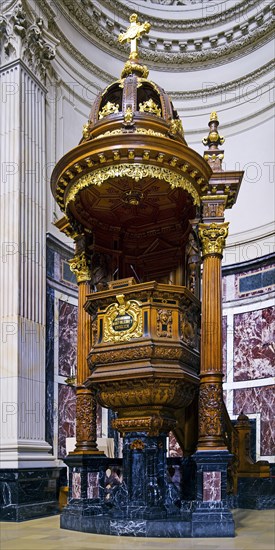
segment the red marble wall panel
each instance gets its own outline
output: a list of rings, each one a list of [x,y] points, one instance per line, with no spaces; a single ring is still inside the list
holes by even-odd
[[[234,390],[234,414],[238,415],[243,411],[244,414],[248,414],[260,412],[260,417],[261,421],[260,428],[260,454],[263,456],[272,456],[275,451],[275,418],[274,414],[275,408],[275,385],[271,386],[265,386],[252,388],[238,389]]]
[[[238,314],[234,316],[234,381],[240,381],[264,378],[274,376],[275,352],[275,307],[269,307],[264,309]]]
[[[169,456],[172,457],[178,457],[178,456],[182,457],[183,455],[183,454],[182,450],[173,433],[171,432],[169,432]]]
[[[89,472],[87,475],[87,498],[91,499],[94,498],[99,498],[99,473],[95,472]]]
[[[76,499],[80,499],[81,497],[81,474],[78,472],[74,472],[72,475],[72,498]]]
[[[203,472],[203,501],[221,501],[221,471],[212,471],[210,472]]]
[[[97,420],[96,418],[97,424],[97,437],[101,438],[102,436],[102,408],[98,403],[97,406]]]
[[[59,375],[64,376],[70,376],[71,371],[75,372],[76,368],[77,337],[77,306],[63,301],[59,299],[59,325],[58,346],[59,368]]]
[[[75,389],[71,387],[64,384],[58,384],[58,457],[63,459],[66,455],[66,437],[75,437],[75,426],[76,404]]]

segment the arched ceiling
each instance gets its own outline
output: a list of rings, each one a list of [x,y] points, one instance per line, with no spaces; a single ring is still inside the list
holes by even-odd
[[[39,5],[60,13],[89,40],[102,50],[110,53],[118,59],[126,60],[128,52],[127,44],[118,44],[117,36],[129,26],[129,17],[135,10],[143,22],[147,17],[152,26],[150,34],[143,37],[140,43],[140,56],[151,69],[178,71],[189,68],[192,64],[192,70],[216,66],[250,53],[271,39],[273,27],[272,15],[274,10],[271,0],[260,2],[256,0],[237,0],[229,2],[210,0],[142,0],[138,1],[106,0],[99,1],[83,0],[55,0],[51,2],[41,0]],[[53,31],[58,20],[55,15],[51,23]]]

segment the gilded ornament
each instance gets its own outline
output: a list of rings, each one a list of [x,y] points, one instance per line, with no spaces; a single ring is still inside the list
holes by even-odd
[[[161,116],[161,110],[156,104],[151,97],[150,99],[142,103],[139,103],[139,111],[142,112],[146,112],[154,114],[158,116]]]
[[[71,179],[75,178],[74,177],[74,174],[69,170],[68,169],[65,173],[65,175]]]
[[[113,153],[113,160],[120,160],[121,156],[120,158],[120,152],[116,150],[114,150]]]
[[[119,105],[111,102],[107,102],[106,104],[99,113],[99,119],[101,119],[111,114],[118,113],[119,111]]]
[[[145,448],[145,444],[142,440],[138,439],[134,439],[130,445],[130,449],[133,450],[143,450]]]
[[[107,159],[106,158],[104,154],[102,153],[101,152],[98,156],[101,164],[105,163]]]
[[[130,125],[133,121],[133,114],[132,107],[130,106],[128,106],[124,114],[124,122],[128,125]]]
[[[137,128],[135,131],[135,133],[140,134],[153,136],[160,137],[165,137],[165,133],[157,132],[151,129]]]
[[[211,111],[210,117],[210,121],[218,121],[218,117],[216,112],[214,110],[212,113]]]
[[[128,150],[128,159],[130,160],[134,160],[135,156],[135,151],[133,150]]]
[[[82,173],[83,171],[83,167],[77,163],[74,165],[74,169],[75,169],[77,173]]]
[[[170,165],[174,167],[175,166],[177,165],[178,159],[177,157],[173,157],[169,162]]]
[[[157,436],[161,433],[166,433],[170,431],[176,424],[176,420],[169,418],[164,418],[155,415],[155,416],[146,417],[130,418],[118,418],[112,421],[112,426],[123,434],[128,432],[139,431],[143,431],[148,432],[148,435]]]
[[[94,165],[94,161],[89,157],[88,156],[85,160],[86,163],[89,168],[93,166]]]
[[[165,133],[157,132],[151,129],[141,128],[136,128],[133,133],[144,135],[147,135],[161,137],[165,137]],[[125,130],[117,129],[111,131],[107,131],[94,137],[94,139],[99,139],[103,137],[114,135],[125,135]]]
[[[183,137],[184,133],[182,122],[181,119],[172,119],[170,122],[169,130],[172,135],[181,134]]]
[[[202,244],[202,256],[213,255],[211,254],[222,256],[223,249],[225,245],[225,241],[228,234],[228,229],[229,223],[225,222],[223,223],[199,224],[198,228],[198,232],[200,240]]]
[[[150,30],[151,26],[149,22],[141,23],[138,20],[138,15],[134,12],[130,17],[130,25],[128,29],[124,33],[120,33],[118,37],[118,41],[122,44],[126,42],[131,43],[131,48],[130,59],[133,60],[137,59],[138,55],[137,46],[137,41],[143,34],[147,34]]]
[[[143,78],[147,78],[149,74],[149,70],[148,70],[147,66],[132,62],[133,61],[128,60],[125,64],[125,65],[121,74],[121,77],[124,78],[129,75],[133,74],[134,72],[140,74]]]
[[[89,139],[90,135],[89,128],[89,123],[85,123],[83,126],[82,130],[82,134],[84,139]]]
[[[143,329],[142,312],[139,303],[135,300],[126,301],[125,296],[122,294],[116,296],[117,303],[112,304],[108,307],[104,316],[103,324],[104,326],[104,331],[103,342],[119,342],[128,341],[134,338],[140,338],[143,334]]]
[[[142,160],[149,160],[150,158],[150,151],[144,151],[143,154],[142,158],[144,159]]]
[[[108,131],[107,131],[103,133],[96,136],[95,137],[94,139],[99,139],[106,136],[115,135],[121,135],[125,133],[123,130],[119,129],[114,129],[116,130]]]
[[[82,252],[80,255],[76,255],[70,260],[69,261],[70,269],[74,274],[76,276],[77,282],[78,283],[90,281],[91,277],[90,264],[90,262],[85,253],[86,252]]]
[[[210,147],[214,145],[216,146],[221,145],[224,143],[225,139],[221,136],[220,135],[218,129],[219,123],[218,119],[217,114],[216,112],[212,112],[210,116],[210,121],[208,124],[210,128],[209,133],[207,137],[203,138],[202,143],[206,146]]]
[[[144,196],[143,193],[137,190],[129,190],[124,193],[122,198],[123,202],[124,202],[132,206],[136,206],[139,205]]]
[[[126,177],[131,178],[137,181],[148,177],[166,181],[170,185],[172,189],[177,188],[181,188],[187,191],[192,197],[195,205],[200,205],[200,196],[192,183],[181,175],[174,172],[163,166],[153,166],[136,163],[134,164],[119,164],[115,166],[108,166],[95,169],[94,171],[79,178],[72,188],[70,189],[66,198],[65,207],[67,208],[70,202],[75,200],[78,193],[84,189],[94,185],[99,186],[109,179]],[[134,156],[134,152],[130,151],[133,154]]]

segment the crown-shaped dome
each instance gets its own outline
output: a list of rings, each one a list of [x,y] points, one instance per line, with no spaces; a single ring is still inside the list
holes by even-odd
[[[107,135],[118,133],[120,129],[125,132],[148,133],[150,128],[150,135],[165,135],[178,140],[186,144],[183,134],[183,129],[181,121],[167,93],[159,86],[145,77],[138,74],[134,67],[146,69],[140,65],[129,63],[128,68],[129,73],[123,78],[112,83],[101,93],[97,97],[92,106],[88,122],[84,127],[83,134],[83,139],[88,140],[102,135],[102,132]],[[147,74],[144,69],[143,74]]]
[[[132,132],[156,135],[165,135],[178,140],[185,144],[182,123],[167,93],[159,86],[147,78],[149,73],[147,67],[141,64],[138,59],[137,40],[143,34],[149,32],[150,26],[149,22],[139,23],[137,14],[132,14],[130,18],[130,26],[125,33],[119,35],[118,40],[122,43],[127,41],[131,43],[131,53],[123,69],[120,79],[107,86],[105,90],[99,94],[93,104],[89,118],[83,129],[83,139],[87,140],[104,135],[116,134],[122,130]]]

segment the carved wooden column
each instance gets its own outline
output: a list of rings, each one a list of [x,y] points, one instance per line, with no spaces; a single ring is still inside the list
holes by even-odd
[[[225,449],[222,426],[222,409],[223,405],[222,388],[222,307],[221,274],[221,267],[222,253],[228,231],[228,223],[221,222],[199,223],[199,236],[202,246],[203,269],[202,284],[202,334],[201,357],[201,375],[199,405],[199,434],[198,449]]]
[[[85,236],[80,236],[76,241],[76,253],[74,257],[70,262],[70,267],[76,277],[78,285],[78,323],[77,346],[77,373],[76,396],[76,447],[72,454],[103,454],[97,449],[96,416],[96,400],[93,390],[85,388],[84,383],[90,373],[88,366],[87,359],[88,354],[91,348],[91,316],[85,312],[84,305],[86,301],[86,297],[90,292],[90,285],[91,275],[89,258],[84,248],[85,240]]]

